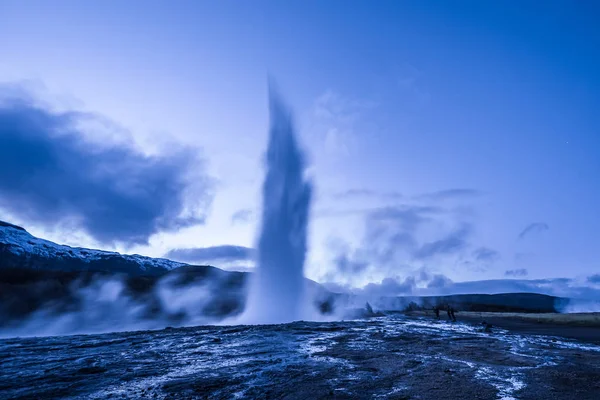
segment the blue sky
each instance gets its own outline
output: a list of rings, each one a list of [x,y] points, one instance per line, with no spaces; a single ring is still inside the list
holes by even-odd
[[[268,117],[266,76],[273,75],[292,109],[316,188],[311,218],[308,277],[356,287],[390,278],[400,281],[422,274],[442,275],[454,281],[518,278],[542,279],[564,277],[590,282],[586,279],[599,271],[600,182],[600,8],[592,2],[426,2],[410,1],[206,2],[200,1],[158,2],[0,1],[0,94],[4,96],[5,151],[17,143],[36,143],[36,149],[51,160],[79,158],[84,166],[74,180],[66,163],[51,168],[32,155],[1,162],[0,217],[26,226],[32,233],[67,244],[137,252],[153,256],[169,254],[204,254],[214,245],[221,261],[225,250],[233,248],[232,266],[249,267],[243,256],[236,264],[235,254],[249,255],[254,246]],[[33,139],[23,142],[23,130],[9,129],[9,121],[26,121],[41,110],[58,126],[78,126],[67,139],[38,128]],[[10,179],[33,184],[32,176],[63,182],[57,187],[88,195],[72,196],[67,205],[29,187],[15,188]],[[89,208],[93,199],[103,199],[104,209]],[[128,180],[141,187],[122,189]],[[17,108],[14,99],[29,98]]]

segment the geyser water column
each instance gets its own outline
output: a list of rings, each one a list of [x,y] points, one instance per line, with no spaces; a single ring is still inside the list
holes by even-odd
[[[312,189],[312,185],[305,177],[305,161],[302,153],[298,146],[290,111],[285,107],[271,83],[269,90],[270,124],[266,162],[266,175],[263,185],[262,218],[258,240],[256,271],[252,280],[244,319],[254,323],[283,323],[301,319],[306,311],[304,295],[304,265],[307,248],[307,229]]]

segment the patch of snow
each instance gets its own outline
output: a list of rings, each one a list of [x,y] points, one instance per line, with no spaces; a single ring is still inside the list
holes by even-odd
[[[504,372],[488,367],[481,367],[476,373],[476,378],[486,381],[498,390],[498,400],[515,400],[514,394],[525,387],[526,385],[523,380],[522,374],[518,372],[516,368],[511,368]]]
[[[0,226],[0,244],[4,244],[9,252],[18,255],[29,254],[51,259],[55,258],[68,259],[79,259],[86,263],[111,257],[118,257],[128,261],[136,263],[143,272],[151,268],[159,268],[167,270],[171,270],[188,264],[173,261],[161,258],[153,258],[136,254],[131,255],[121,254],[117,252],[98,250],[60,245],[53,242],[35,237],[21,228],[8,224]]]

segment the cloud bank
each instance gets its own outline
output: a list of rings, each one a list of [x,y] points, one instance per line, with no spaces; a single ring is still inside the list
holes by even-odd
[[[500,258],[498,251],[482,246],[474,247],[472,242],[474,229],[471,222],[459,212],[443,207],[427,205],[396,205],[369,209],[364,212],[364,228],[362,240],[354,246],[332,237],[328,246],[332,254],[332,264],[336,267],[322,278],[326,281],[337,281],[343,284],[348,284],[405,275],[423,266],[440,266],[459,263],[479,268],[490,265]]]
[[[165,155],[146,155],[133,147],[122,143],[92,143],[87,140],[84,125],[97,120],[99,126],[107,126],[102,118],[76,112],[55,112],[38,104],[29,96],[15,96],[15,92],[0,87],[0,209],[29,223],[51,227],[64,222],[83,230],[94,239],[103,244],[147,244],[150,236],[160,231],[170,231],[204,222],[207,209],[212,199],[210,180],[203,172],[202,163],[193,150],[179,149]]]
[[[164,255],[165,258],[183,262],[200,264],[205,263],[231,262],[250,261],[254,259],[254,249],[242,246],[228,245],[220,245],[222,246],[217,246],[201,248],[193,248],[173,249]]]

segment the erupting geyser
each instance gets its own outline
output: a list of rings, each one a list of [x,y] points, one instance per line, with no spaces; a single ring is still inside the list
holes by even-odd
[[[307,228],[312,188],[311,183],[305,179],[305,161],[302,153],[298,146],[290,113],[283,104],[271,86],[269,89],[270,125],[266,162],[266,174],[263,186],[263,201],[262,218],[258,243],[257,267],[250,291],[245,316],[254,323],[283,323],[301,319],[304,314],[304,278],[303,271],[307,245]]]

